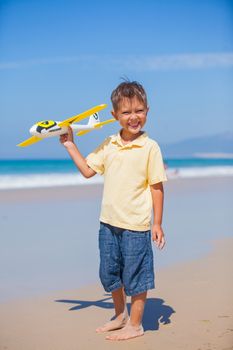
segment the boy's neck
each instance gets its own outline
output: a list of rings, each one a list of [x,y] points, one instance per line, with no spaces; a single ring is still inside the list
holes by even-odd
[[[143,131],[141,131],[137,134],[133,135],[135,134],[129,134],[126,132],[124,132],[124,129],[121,129],[120,133],[121,139],[123,144],[127,144],[133,141],[137,138],[143,134]]]

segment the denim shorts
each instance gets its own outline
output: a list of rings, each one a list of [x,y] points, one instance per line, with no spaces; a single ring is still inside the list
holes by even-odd
[[[136,231],[119,228],[100,222],[99,239],[100,261],[100,270],[99,268],[100,279],[105,291],[112,292],[123,286],[125,291],[126,295],[130,296],[139,294],[154,288],[154,279],[153,256],[151,241],[151,235],[150,231]]]

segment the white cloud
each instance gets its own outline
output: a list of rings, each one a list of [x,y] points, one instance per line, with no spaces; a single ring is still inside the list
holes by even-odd
[[[21,61],[11,62],[0,62],[0,69],[4,70],[5,69],[13,69],[26,67],[42,65],[55,64],[66,64],[68,63],[82,61],[83,59],[83,57],[78,57],[73,56],[69,57],[56,57],[48,58],[34,59]]]
[[[79,56],[57,57],[11,62],[0,62],[0,70],[23,68],[33,66],[53,64],[65,64],[76,63],[85,68],[96,69],[102,67],[113,70],[116,69],[125,69],[137,71],[153,71],[176,70],[180,70],[187,69],[191,70],[195,69],[226,68],[233,67],[233,55],[232,51],[227,53],[204,53],[188,54],[190,53],[183,54],[161,55],[144,55],[138,56],[124,55],[120,56],[104,55],[85,55]]]
[[[154,71],[169,70],[192,69],[220,68],[229,67],[233,67],[233,53],[208,53],[204,54],[200,53],[198,54],[182,54],[170,55],[152,56],[148,56],[134,59],[128,61],[127,64],[139,70]]]

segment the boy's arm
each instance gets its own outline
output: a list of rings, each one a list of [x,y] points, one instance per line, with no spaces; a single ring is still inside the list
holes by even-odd
[[[152,240],[155,241],[158,248],[161,249],[164,247],[165,243],[164,233],[161,224],[162,226],[163,205],[164,193],[163,188],[163,184],[164,183],[160,182],[153,185],[150,185],[151,195],[152,195],[153,211],[153,215],[152,236]]]
[[[67,134],[64,134],[60,136],[60,141],[64,146],[67,150],[70,156],[82,174],[85,178],[89,178],[95,175],[96,173],[95,171],[88,166],[86,160],[79,151],[73,140],[73,133],[71,128],[69,126]]]

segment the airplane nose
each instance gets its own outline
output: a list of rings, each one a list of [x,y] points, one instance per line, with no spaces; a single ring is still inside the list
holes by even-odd
[[[30,131],[29,129],[30,134],[35,135],[36,127],[36,125],[33,125],[30,129]]]

